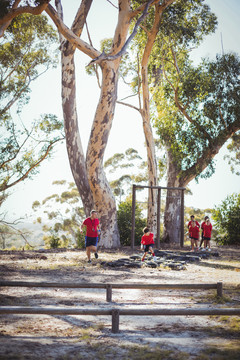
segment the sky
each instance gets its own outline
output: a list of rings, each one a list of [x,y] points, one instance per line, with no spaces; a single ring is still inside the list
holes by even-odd
[[[68,161],[65,143],[55,147],[54,155],[51,160],[47,160],[42,163],[39,174],[31,180],[27,180],[11,189],[10,195],[1,210],[6,213],[6,220],[12,220],[20,217],[27,221],[31,221],[36,215],[32,216],[32,203],[36,200],[41,201],[48,196],[56,192],[56,188],[51,183],[56,180],[62,180],[73,181]],[[211,9],[218,17],[218,27],[216,32],[205,40],[199,49],[194,49],[192,55],[196,62],[201,58],[207,56],[213,59],[217,53],[232,51],[240,53],[239,33],[240,5],[240,0],[209,0],[205,2],[210,5]],[[197,184],[194,179],[189,185],[193,195],[185,197],[185,205],[201,209],[212,208],[218,205],[229,195],[240,190],[240,178],[236,175],[232,174],[229,166],[223,158],[226,153],[226,144],[215,158],[216,170],[213,176],[208,179],[200,179]],[[105,160],[118,152],[123,152],[130,147],[138,150],[139,154],[145,159],[144,137],[140,115],[136,110],[117,105],[113,125],[105,154]],[[54,113],[62,120],[61,95],[61,76],[60,65],[57,69],[49,71],[32,84],[31,88],[32,92],[29,104],[25,106],[21,116],[24,121],[28,122],[39,117],[43,113]],[[100,92],[96,84],[96,79],[86,74],[85,67],[91,59],[77,51],[75,62],[77,71],[77,98],[80,133],[84,150],[86,150],[91,127]],[[117,17],[117,11],[107,0],[94,0],[88,19],[88,25],[94,47],[99,49],[100,40],[113,36]],[[79,4],[79,0],[63,0],[64,20],[69,27]],[[118,98],[120,99],[127,95],[125,87],[118,87]],[[87,40],[85,33],[82,39]],[[167,184],[161,183],[162,187]],[[111,1],[116,4],[116,0]]]

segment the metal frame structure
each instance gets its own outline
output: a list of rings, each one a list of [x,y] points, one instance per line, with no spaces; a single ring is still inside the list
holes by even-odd
[[[135,242],[135,219],[136,197],[136,189],[139,188],[157,189],[158,190],[157,201],[157,226],[156,243],[156,247],[160,249],[160,227],[161,205],[161,190],[168,190],[166,191],[172,190],[176,191],[176,190],[181,192],[180,196],[181,202],[181,206],[180,204],[181,210],[181,229],[180,246],[183,247],[184,243],[184,192],[185,188],[181,187],[173,187],[151,186],[145,186],[133,184],[132,193],[132,221],[131,242],[131,246],[132,250],[134,250]]]

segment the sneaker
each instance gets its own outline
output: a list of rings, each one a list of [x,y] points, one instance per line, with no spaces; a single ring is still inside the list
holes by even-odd
[[[95,254],[94,254],[96,259],[98,259],[98,253],[96,251]]]
[[[88,260],[88,263],[91,263],[91,260]]]
[[[204,249],[203,247],[201,251],[206,251],[205,247]]]
[[[208,248],[208,251],[211,251],[211,248]]]
[[[155,255],[153,258],[153,261],[156,261],[157,259]]]

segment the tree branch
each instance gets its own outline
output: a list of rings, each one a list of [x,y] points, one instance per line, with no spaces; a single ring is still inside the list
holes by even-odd
[[[188,169],[184,171],[180,172],[179,179],[180,177],[180,184],[181,186],[188,183],[196,177],[198,171],[198,175],[199,174],[205,169],[206,169],[209,164],[209,160],[213,159],[218,153],[221,148],[226,142],[228,140],[239,130],[240,130],[240,123],[238,118],[236,121],[229,126],[227,132],[225,129],[212,141],[211,146],[208,146],[206,150],[202,153],[202,156],[198,159],[196,163]],[[197,168],[197,173],[196,171]]]
[[[156,0],[152,0],[148,2],[147,2],[145,6],[144,10],[142,14],[137,21],[135,25],[132,33],[127,40],[121,49],[117,54],[113,55],[106,55],[103,50],[102,54],[96,58],[91,61],[88,65],[88,66],[94,64],[98,64],[103,61],[110,61],[114,60],[123,55],[127,50],[129,44],[136,34],[139,26],[140,26],[140,24],[147,15],[149,6],[156,2]]]
[[[189,116],[186,110],[186,107],[182,106],[180,103],[178,96],[178,84],[176,88],[175,88],[171,81],[169,79],[166,73],[164,65],[164,64],[163,60],[162,63],[163,73],[165,78],[170,85],[174,92],[174,100],[177,107],[180,111],[190,123],[191,123],[202,132],[203,132],[207,139],[211,142],[212,140],[211,136],[208,133],[204,128]]]
[[[24,13],[28,13],[34,15],[39,15],[46,9],[48,5],[51,0],[46,0],[42,3],[35,7],[29,6],[23,6],[17,7],[20,2],[21,1],[17,0],[13,3],[12,9],[9,10],[7,14],[0,18],[0,37],[4,36],[4,32],[11,23],[12,20],[17,16]]]
[[[31,171],[39,165],[48,155],[53,145],[59,141],[64,140],[64,138],[60,138],[50,143],[47,148],[43,156],[34,164],[24,173],[21,177],[10,184],[4,184],[0,185],[0,192],[4,191],[10,188],[20,182],[26,179]]]
[[[133,10],[131,14],[131,18],[133,18],[139,14],[141,12],[142,12],[148,2],[146,2],[144,3],[134,10]],[[174,2],[177,0],[164,0],[162,5],[161,6],[162,10],[164,10],[166,8]],[[154,5],[159,3],[159,0],[156,0],[152,1],[150,5]]]
[[[100,55],[100,52],[82,40],[75,34],[74,34],[72,30],[67,27],[60,18],[54,8],[49,4],[45,11],[46,11],[55,24],[58,30],[71,44],[90,57],[94,59],[95,58]]]
[[[141,110],[133,105],[120,101],[116,101],[117,103],[122,105],[127,106],[136,110],[139,112],[141,112],[139,111]]]

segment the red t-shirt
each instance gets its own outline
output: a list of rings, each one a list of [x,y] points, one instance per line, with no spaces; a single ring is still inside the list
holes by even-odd
[[[212,225],[211,222],[208,226],[204,221],[203,225],[202,223],[203,235],[205,237],[211,238]]]
[[[144,234],[142,237],[141,242],[141,244],[145,245],[154,244],[154,235],[153,233],[149,233],[149,235]]]
[[[199,227],[195,225],[194,227],[190,226],[189,229],[190,236],[195,239],[198,239],[199,237]]]
[[[91,237],[98,237],[97,227],[99,224],[99,219],[97,218],[93,219],[93,220],[89,217],[83,221],[83,225],[86,225],[87,230],[86,232],[86,236]]]
[[[188,224],[188,229],[190,226],[192,221],[190,220]],[[200,224],[196,221],[196,225],[200,228]]]

